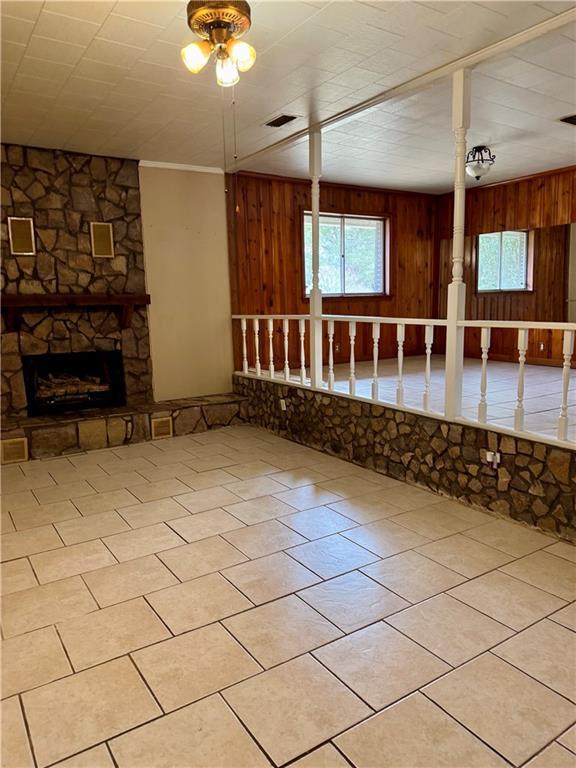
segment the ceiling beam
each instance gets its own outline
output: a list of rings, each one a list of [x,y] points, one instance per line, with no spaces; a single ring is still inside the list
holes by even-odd
[[[500,41],[427,72],[363,101],[356,105],[298,131],[280,140],[238,159],[238,164],[254,159],[266,153],[289,146],[308,137],[310,128],[326,128],[357,115],[373,107],[395,98],[406,95],[422,89],[443,78],[450,76],[457,70],[471,68],[486,60],[509,51],[572,22],[576,22],[576,9],[570,9]]]

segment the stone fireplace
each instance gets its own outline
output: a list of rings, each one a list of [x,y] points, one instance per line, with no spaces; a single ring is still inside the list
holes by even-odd
[[[121,351],[109,351],[78,352],[66,353],[51,353],[43,355],[27,355],[22,358],[26,394],[29,416],[40,416],[91,408],[121,406],[125,404],[125,393],[123,363]]]
[[[29,412],[30,377],[26,386],[25,373],[35,368],[30,362],[31,356],[41,356],[42,360],[61,355],[115,353],[120,357],[119,369],[122,373],[122,397],[128,406],[152,402],[152,381],[147,314],[144,303],[126,304],[126,297],[145,295],[145,283],[138,171],[137,161],[10,145],[2,145],[2,226],[1,230],[3,314],[2,321],[2,413],[4,417],[21,417],[38,413],[37,402]],[[9,216],[33,218],[37,253],[32,256],[12,256],[9,247],[7,220]],[[111,222],[114,236],[114,258],[93,258],[90,236],[90,222]],[[70,396],[68,404],[72,410],[84,401]],[[116,391],[113,404],[121,405]],[[10,302],[17,303],[17,312]]]

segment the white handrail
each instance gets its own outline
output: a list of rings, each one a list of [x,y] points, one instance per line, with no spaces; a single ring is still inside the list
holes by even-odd
[[[576,331],[576,323],[529,321],[510,321],[488,320],[464,320],[456,322],[458,327],[471,328],[494,328],[520,330],[518,329],[539,330]],[[409,323],[412,321],[404,321]]]
[[[267,314],[236,314],[231,316],[233,320],[242,320],[243,318],[247,320],[283,320],[285,319],[290,320],[309,319],[309,314],[273,314],[275,315]]]
[[[400,324],[407,325],[424,326],[428,325],[441,326],[446,326],[447,322],[445,319],[428,319],[416,318],[394,317],[389,317],[345,315],[336,315],[322,314],[322,320],[327,320],[341,322],[349,322],[351,321],[363,323],[377,323],[381,325],[396,325]]]

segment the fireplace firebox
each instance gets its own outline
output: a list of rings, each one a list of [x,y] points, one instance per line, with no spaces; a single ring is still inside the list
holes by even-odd
[[[22,356],[29,416],[38,416],[97,407],[120,406],[125,404],[125,392],[122,353],[118,351],[96,351],[92,352],[64,353]]]

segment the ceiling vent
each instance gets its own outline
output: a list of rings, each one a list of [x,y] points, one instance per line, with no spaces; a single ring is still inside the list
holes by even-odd
[[[573,125],[576,125],[576,115],[571,115],[560,119],[560,122],[562,122]]]
[[[286,115],[281,115],[271,120],[264,125],[275,128],[281,127],[291,122],[296,119],[296,116]]]

